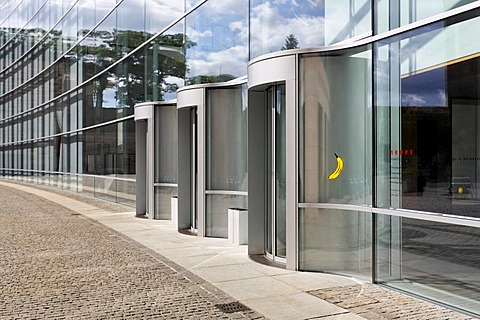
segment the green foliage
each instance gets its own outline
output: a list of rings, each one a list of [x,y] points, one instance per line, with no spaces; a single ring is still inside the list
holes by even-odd
[[[298,46],[299,44],[298,40],[292,33],[285,38],[285,42],[284,46],[282,46],[281,50],[297,49],[300,47]]]

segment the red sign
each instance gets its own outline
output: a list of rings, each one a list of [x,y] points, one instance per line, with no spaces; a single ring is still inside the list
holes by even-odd
[[[410,156],[413,156],[414,154],[414,150],[412,149],[403,149],[397,150],[399,149],[392,150],[391,148],[390,153],[390,155]]]

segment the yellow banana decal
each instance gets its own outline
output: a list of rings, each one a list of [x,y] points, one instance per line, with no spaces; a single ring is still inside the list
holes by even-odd
[[[331,173],[328,178],[329,180],[333,180],[337,178],[341,173],[343,169],[344,165],[343,159],[335,153],[334,153],[336,157],[337,162],[337,166],[334,172]]]

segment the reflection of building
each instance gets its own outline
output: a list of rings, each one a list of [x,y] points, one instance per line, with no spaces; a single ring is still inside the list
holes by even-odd
[[[55,8],[56,1],[37,8],[37,1],[6,2],[0,14],[0,174],[5,178],[53,186],[135,206],[139,215],[147,213],[151,218],[176,219],[179,228],[191,229],[200,236],[227,237],[228,208],[248,209],[249,254],[263,254],[291,269],[340,273],[368,279],[409,292],[476,314],[480,314],[479,272],[480,214],[480,105],[479,66],[480,44],[474,36],[480,24],[480,3],[471,1],[457,1],[396,3],[385,1],[305,1],[296,5],[271,1],[230,1],[210,0],[193,6],[146,0],[141,10],[128,1],[119,1],[119,6],[84,8],[82,1],[73,3],[71,8]],[[335,153],[341,156],[346,166],[335,181],[327,178],[337,165]],[[293,34],[301,49],[281,51],[287,36]]]

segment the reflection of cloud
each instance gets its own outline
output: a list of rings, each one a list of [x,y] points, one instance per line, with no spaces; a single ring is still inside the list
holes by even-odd
[[[211,75],[230,74],[236,77],[241,76],[246,74],[247,47],[238,45],[222,51],[210,52],[201,52],[196,55],[194,59],[189,59],[187,63],[190,70],[188,77],[191,77],[199,75]]]
[[[184,4],[180,1],[158,1],[131,0],[127,1],[123,1],[107,20],[113,19],[117,29],[122,30],[146,31],[150,33],[158,33],[169,24],[176,19],[182,17],[184,10]],[[87,21],[92,21],[95,16],[97,22],[110,12],[116,4],[116,0],[104,0],[100,1],[86,0],[78,3],[82,17]],[[102,31],[102,24],[98,29]]]
[[[201,38],[207,37],[211,37],[213,36],[213,32],[210,30],[206,30],[202,32],[194,29],[190,29],[189,28],[188,33],[190,40],[197,41]]]
[[[293,33],[298,40],[301,47],[310,47],[323,45],[324,41],[324,33],[323,33],[325,21],[323,16],[315,16],[304,14],[297,14],[287,17],[282,15],[277,7],[273,7],[267,2],[252,8],[251,16],[252,44],[252,55],[257,56],[261,54],[280,50],[284,44],[286,36]]]
[[[225,15],[234,15],[240,12],[244,12],[247,5],[246,1],[232,0],[211,0],[202,5],[198,10],[202,10],[202,16],[207,16],[212,17],[221,18]],[[187,11],[193,7],[193,6],[199,2],[198,0],[186,0],[186,9]]]
[[[446,105],[446,92],[443,90],[438,89],[437,91],[437,95],[439,103],[438,105]]]
[[[147,5],[146,10],[146,31],[152,33],[157,33],[166,27],[166,26],[182,16],[184,12],[184,6],[183,1],[162,1],[159,0],[155,1],[146,1]],[[183,23],[179,23],[173,27],[176,30],[170,30],[171,33],[175,33],[182,32]],[[130,5],[132,12],[136,11],[135,6]],[[139,0],[142,2],[144,0]]]
[[[182,88],[185,84],[185,80],[182,78],[180,78],[172,76],[166,76],[164,80],[164,84],[162,84],[163,98],[165,101],[172,100],[176,99],[176,90],[174,91],[169,91],[167,87],[172,85],[177,87],[178,88]]]
[[[402,106],[423,107],[441,107],[446,106],[446,94],[444,90],[436,89],[438,90],[415,93],[406,93],[402,94]]]
[[[335,1],[328,1],[325,6],[325,16],[327,19],[325,25],[325,44],[331,44],[371,31],[370,0],[362,0],[356,1],[353,5],[351,1],[341,0],[337,0]]]
[[[414,94],[402,94],[402,105],[405,106],[424,106],[426,102],[423,98],[422,95]]]
[[[230,0],[212,0],[207,2],[199,8],[190,16],[186,18],[187,37],[195,42],[195,46],[187,50],[187,64],[189,71],[188,78],[201,75],[206,76],[217,76],[221,74],[230,74],[234,76],[242,76],[246,74],[246,68],[248,57],[248,13],[246,1]],[[202,17],[199,19],[194,19],[197,17]]]

